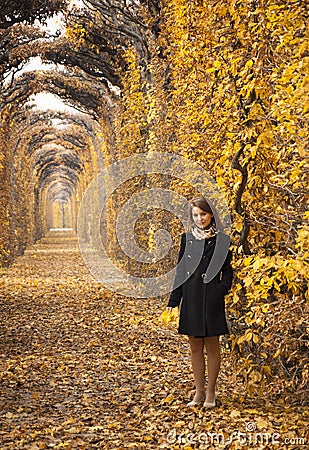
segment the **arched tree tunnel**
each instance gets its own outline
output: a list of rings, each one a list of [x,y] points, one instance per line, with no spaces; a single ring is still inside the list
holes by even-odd
[[[32,9],[27,10],[27,3],[9,1],[1,11],[1,51],[0,64],[2,81],[1,100],[2,122],[1,134],[2,148],[6,149],[3,156],[1,175],[3,181],[2,212],[8,219],[4,222],[1,249],[2,264],[10,263],[28,244],[41,237],[49,228],[62,226],[76,228],[77,211],[82,195],[90,181],[103,169],[115,139],[114,121],[116,104],[119,98],[121,82],[120,69],[125,67],[123,53],[136,39],[140,48],[142,40],[139,29],[143,22],[140,8],[135,5],[127,6],[119,1],[111,9],[109,2],[102,2],[100,6],[93,2],[80,3],[76,6],[64,1],[44,2],[34,2]],[[57,111],[42,101],[37,104],[36,100],[42,93],[55,96],[62,105]],[[51,25],[58,21],[58,30],[50,33],[44,24],[50,20]],[[34,57],[40,56],[42,62],[40,69],[32,69]],[[58,17],[50,19],[56,13]]]
[[[18,102],[18,111],[15,116],[10,118],[10,133],[9,144],[12,150],[12,165],[6,173],[6,177],[15,177],[11,187],[17,191],[12,193],[16,199],[16,205],[22,206],[27,211],[26,216],[21,213],[21,221],[14,226],[15,230],[25,227],[24,220],[28,217],[30,226],[29,235],[25,234],[21,249],[29,242],[39,238],[53,225],[55,219],[52,212],[58,210],[53,207],[53,202],[61,200],[70,206],[70,220],[67,216],[66,222],[70,223],[70,227],[76,228],[76,220],[78,204],[77,198],[82,196],[83,191],[93,176],[102,168],[103,158],[101,151],[102,144],[96,134],[98,125],[92,117],[77,111],[69,114],[64,111],[59,112],[47,111],[33,111],[34,107],[30,108],[27,104],[30,95],[35,95],[31,89],[21,102],[21,96]],[[19,184],[23,179],[23,189]]]
[[[43,236],[48,229],[55,227],[68,227],[76,229],[76,220],[79,203],[85,189],[91,180],[104,166],[104,148],[108,148],[104,136],[112,136],[110,111],[117,97],[106,88],[106,81],[102,82],[91,79],[80,69],[57,69],[55,64],[52,70],[27,71],[20,75],[12,75],[14,68],[10,67],[11,83],[4,81],[2,101],[3,120],[2,137],[7,149],[4,161],[2,174],[4,185],[11,187],[3,194],[2,206],[8,215],[7,228],[3,233],[2,256],[4,264],[10,262],[25,249],[28,244]],[[47,103],[36,104],[37,95],[42,93],[55,96],[60,104],[60,110],[52,110]],[[32,56],[24,56],[23,64]],[[16,70],[20,63],[19,59],[16,63]],[[102,123],[105,130],[102,134]]]

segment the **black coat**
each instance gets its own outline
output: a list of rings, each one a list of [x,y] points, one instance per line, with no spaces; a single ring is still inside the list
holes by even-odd
[[[228,329],[225,314],[225,306],[224,297],[230,289],[232,284],[233,272],[231,265],[231,251],[228,250],[229,244],[229,237],[223,233],[219,232],[216,236],[208,239],[199,240],[195,238],[191,232],[182,234],[174,287],[169,300],[168,306],[173,307],[179,306],[181,301],[179,328],[179,333],[199,337],[207,337],[228,334]],[[214,261],[217,261],[217,268],[214,269]],[[206,283],[203,282],[206,273]],[[218,267],[218,260],[221,261]],[[215,247],[216,252],[214,256]]]

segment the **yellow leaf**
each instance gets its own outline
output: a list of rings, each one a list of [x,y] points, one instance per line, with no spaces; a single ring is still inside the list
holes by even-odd
[[[240,417],[240,412],[237,410],[232,410],[230,414],[230,417],[233,418]]]
[[[259,413],[261,412],[256,409],[245,409],[244,412],[250,414],[261,414]]]
[[[243,262],[245,264],[243,265],[247,267],[251,265],[253,258],[251,257],[247,257],[249,258],[245,258]]]
[[[179,317],[179,313],[178,308],[173,308],[170,314],[168,310],[163,311],[163,312],[160,317],[161,320],[166,324],[170,323],[171,322],[176,322]]]
[[[253,60],[251,59],[247,61],[245,65],[246,69],[247,68],[249,67],[249,68],[253,66]]]
[[[235,227],[236,231],[240,232],[242,229],[242,224],[239,222],[235,224]]]
[[[253,337],[253,333],[250,331],[247,333],[246,331],[246,336],[245,340],[249,342],[252,338]]]
[[[270,366],[262,366],[262,368],[263,372],[264,372],[269,375],[271,375],[271,370]]]
[[[174,396],[172,395],[171,395],[167,397],[162,401],[165,403],[170,403],[174,400]]]
[[[256,422],[258,429],[267,429],[269,426],[269,422],[268,422],[261,418],[259,418]]]
[[[178,421],[173,425],[175,428],[180,428],[185,426],[186,424],[186,422],[182,420]]]
[[[250,277],[245,277],[247,278],[243,278],[245,279],[243,280],[246,287],[251,285],[253,281],[254,280]]]

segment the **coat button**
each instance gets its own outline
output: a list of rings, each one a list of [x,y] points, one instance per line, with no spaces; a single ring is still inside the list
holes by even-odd
[[[190,240],[189,239],[188,244],[192,244],[192,240]]]
[[[187,275],[190,275],[190,273],[191,272],[187,271]]]
[[[187,255],[188,259],[191,259],[191,255]]]
[[[207,275],[206,273],[203,273],[201,276],[203,280],[204,283],[206,283]]]

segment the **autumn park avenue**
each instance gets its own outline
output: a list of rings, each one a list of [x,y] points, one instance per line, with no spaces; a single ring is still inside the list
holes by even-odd
[[[245,450],[301,450],[308,448],[309,366],[309,207],[308,174],[309,99],[308,8],[305,0],[0,0],[0,450],[90,449]]]
[[[9,268],[1,270],[1,339],[0,343],[1,365],[1,417],[0,440],[2,450],[59,448],[76,449],[151,449],[230,448],[296,449],[305,448],[300,438],[306,438],[306,413],[302,407],[291,407],[281,402],[268,402],[266,398],[247,398],[244,387],[233,374],[228,358],[224,355],[218,390],[219,407],[209,412],[199,408],[187,409],[185,403],[193,389],[186,339],[177,335],[175,327],[168,327],[158,320],[164,305],[162,301],[151,299],[129,299],[105,290],[89,273],[79,253],[76,238],[71,232],[54,232],[30,248]],[[266,433],[269,439],[253,447],[248,438],[253,439],[255,433]],[[237,433],[230,444],[222,445],[222,432],[227,442],[231,433]],[[237,439],[238,431],[248,440],[246,446]],[[271,438],[280,439],[280,446],[272,444]],[[283,445],[282,439],[290,439],[290,445]],[[195,433],[195,445],[190,437],[188,433]]]

